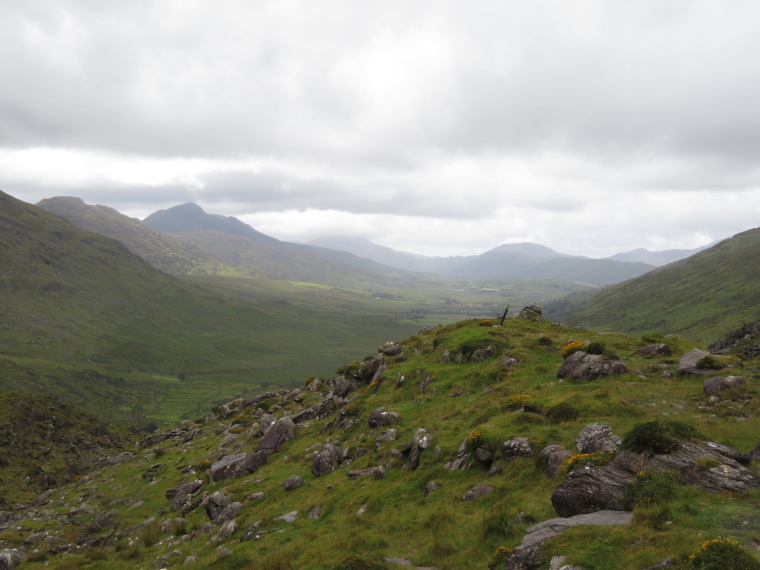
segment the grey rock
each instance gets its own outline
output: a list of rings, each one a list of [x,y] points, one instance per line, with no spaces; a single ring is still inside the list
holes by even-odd
[[[396,356],[401,354],[402,350],[401,346],[394,342],[390,341],[383,345],[378,348],[378,352],[384,355],[389,356]]]
[[[661,356],[671,356],[672,352],[670,348],[666,345],[662,343],[656,343],[645,346],[639,349],[634,352],[635,355],[646,356],[654,355]]]
[[[398,413],[386,411],[385,407],[380,407],[373,411],[368,418],[368,425],[372,428],[388,426],[397,423],[401,416]]]
[[[488,346],[482,349],[478,349],[474,351],[468,356],[467,360],[471,362],[483,362],[489,359],[493,356],[493,346]]]
[[[432,444],[433,439],[431,434],[425,428],[419,428],[415,433],[412,439],[410,448],[408,452],[410,465],[411,470],[415,470],[419,465],[422,452],[430,447]]]
[[[347,477],[350,479],[357,479],[363,477],[371,476],[377,479],[384,479],[386,474],[386,469],[382,466],[377,466],[359,470],[349,470],[347,473]]]
[[[524,307],[517,317],[519,319],[542,320],[542,310],[538,306],[534,305],[531,305]]]
[[[426,485],[423,491],[423,496],[427,496],[431,493],[439,488],[440,486],[436,481],[432,480],[431,479]]]
[[[492,463],[494,459],[495,455],[491,451],[484,447],[477,447],[475,454],[477,459],[482,462],[487,463]]]
[[[296,519],[298,515],[298,510],[296,510],[287,513],[277,518],[286,522],[290,524],[294,522]]]
[[[23,563],[29,555],[23,549],[3,549],[0,553],[0,570],[13,570]]]
[[[451,470],[466,469],[470,467],[473,461],[472,456],[467,447],[467,439],[465,438],[458,450],[456,457],[445,463],[444,467]]]
[[[264,412],[259,419],[259,423],[262,434],[266,433],[269,427],[276,422],[276,418],[272,415]]]
[[[760,461],[760,444],[758,444],[755,448],[746,455],[746,459],[749,460]]]
[[[384,431],[379,437],[375,439],[374,444],[376,448],[380,448],[384,444],[390,442],[395,441],[397,436],[397,429],[390,428]]]
[[[557,373],[557,377],[561,379],[567,378],[571,378],[578,382],[590,381],[598,378],[602,376],[621,374],[628,372],[627,366],[621,360],[610,360],[601,355],[589,354],[583,351],[577,351],[566,358]]]
[[[612,465],[601,467],[586,465],[569,473],[566,479],[557,488],[552,495],[551,500],[555,510],[560,517],[571,517],[575,515],[591,513],[606,510],[622,510],[619,501],[627,485],[633,478],[633,474],[619,467]]]
[[[255,538],[258,534],[258,529],[263,525],[263,521],[259,520],[254,523],[249,525],[239,538],[239,541],[242,542]]]
[[[172,500],[171,507],[171,511],[174,512],[182,510],[190,504],[203,485],[203,482],[199,480],[195,480],[176,487],[173,487],[166,490],[165,494],[166,498]]]
[[[283,443],[294,438],[296,433],[297,428],[294,422],[288,418],[284,418],[271,424],[257,446],[257,451],[278,451]]]
[[[284,486],[286,490],[291,491],[289,490],[294,490],[302,486],[305,482],[303,478],[297,475],[292,475],[284,482]]]
[[[567,518],[556,518],[541,522],[528,528],[520,545],[516,547],[505,565],[505,570],[529,570],[539,567],[542,562],[542,548],[545,541],[561,534],[571,527],[582,525],[607,526],[620,526],[629,524],[632,519],[632,513],[613,511],[600,511],[592,513],[578,515]]]
[[[340,448],[333,444],[327,443],[320,452],[315,455],[312,464],[311,472],[316,477],[322,476],[334,470],[340,460],[342,453]]]
[[[209,473],[212,479],[216,481],[243,476],[253,472],[254,470],[254,456],[250,456],[245,452],[229,455],[223,457],[219,460],[213,463],[209,469]]]
[[[247,499],[249,501],[257,501],[264,500],[265,496],[264,492],[257,492],[248,496]]]
[[[340,397],[344,398],[358,387],[356,380],[341,376],[336,378],[335,379],[333,385],[333,392]]]
[[[707,374],[712,371],[697,368],[697,362],[706,356],[710,355],[710,353],[696,348],[682,356],[679,362],[677,371],[678,375],[693,374]]]
[[[233,519],[225,522],[214,537],[212,538],[212,542],[218,542],[224,540],[228,538],[234,533],[237,528],[237,522]]]
[[[509,460],[522,457],[532,456],[533,451],[528,438],[522,437],[516,437],[518,438],[513,438],[502,443],[502,454],[505,459]]]
[[[310,519],[317,519],[321,513],[321,506],[319,505],[315,505],[310,511],[308,517]]]
[[[586,426],[580,431],[576,437],[576,445],[580,453],[617,452],[620,448],[622,442],[621,438],[613,434],[611,426],[605,423],[594,423]]]
[[[476,500],[494,491],[494,487],[487,485],[481,485],[472,488],[465,493],[462,497],[461,501],[471,501]]]
[[[720,391],[725,390],[732,389],[738,386],[746,383],[745,379],[740,376],[727,376],[723,377],[713,377],[704,381],[704,393],[707,395],[712,395]]]
[[[194,563],[198,560],[197,559],[195,556],[190,555],[185,558],[183,562],[183,565],[186,565]]]
[[[222,491],[217,491],[210,495],[206,496],[203,500],[202,504],[208,517],[211,521],[216,522],[219,516],[227,506],[232,503],[231,499]]]
[[[571,451],[565,450],[563,446],[556,444],[552,444],[541,450],[538,455],[538,464],[541,469],[545,471],[547,479],[555,477],[567,456],[571,455]]]

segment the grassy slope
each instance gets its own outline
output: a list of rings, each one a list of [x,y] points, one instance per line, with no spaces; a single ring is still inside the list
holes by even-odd
[[[573,312],[566,320],[569,324],[603,330],[610,330],[642,334],[663,331],[674,332],[701,342],[711,341],[745,321],[754,321],[760,317],[760,229],[754,229],[739,234],[685,260],[663,267],[641,277],[600,291],[589,303]]]
[[[217,456],[220,440],[231,433],[249,452],[258,441],[245,433],[255,422],[248,407],[221,420],[213,415],[186,428],[202,427],[202,434],[190,443],[180,444],[183,435],[142,451],[137,461],[100,470],[88,484],[72,485],[50,498],[54,512],[68,512],[73,505],[90,505],[96,513],[79,510],[55,533],[70,540],[107,536],[112,528],[84,532],[98,511],[115,509],[117,529],[127,532],[102,549],[86,551],[64,558],[42,554],[27,563],[27,568],[42,568],[46,560],[79,568],[150,568],[159,558],[179,549],[178,564],[191,555],[198,559],[187,568],[334,568],[346,556],[359,554],[369,558],[404,557],[419,565],[441,568],[485,568],[497,547],[518,545],[529,523],[513,524],[512,532],[500,533],[488,522],[503,514],[511,521],[520,511],[538,522],[555,516],[549,497],[563,477],[548,480],[529,457],[500,463],[501,474],[489,478],[483,466],[452,472],[443,467],[465,438],[478,428],[495,451],[509,437],[528,436],[536,450],[555,442],[573,450],[575,436],[586,423],[608,421],[619,436],[638,423],[660,418],[689,422],[713,440],[746,451],[755,446],[760,428],[759,361],[749,361],[740,372],[749,380],[748,389],[727,403],[710,404],[702,392],[703,377],[660,379],[658,362],[673,370],[678,357],[695,345],[677,338],[667,338],[675,357],[659,361],[630,356],[635,349],[652,340],[594,333],[547,323],[508,320],[503,328],[481,327],[475,322],[453,324],[402,341],[406,356],[394,359],[377,389],[360,386],[349,409],[358,422],[346,431],[325,429],[332,417],[305,426],[256,475],[205,485],[204,492],[223,490],[245,505],[236,517],[238,529],[230,538],[215,544],[205,532],[193,533],[208,521],[201,507],[186,515],[182,529],[188,541],[159,530],[161,521],[178,515],[166,511],[165,489],[204,474],[181,471]],[[552,555],[566,555],[567,562],[590,569],[647,568],[664,558],[693,552],[706,540],[719,537],[736,539],[749,550],[760,525],[759,492],[711,494],[683,486],[666,506],[636,510],[633,524],[620,528],[584,528],[571,531],[547,545],[544,569]],[[555,375],[562,360],[558,350],[568,339],[597,340],[624,358],[632,372],[583,384],[557,383]],[[344,448],[366,447],[368,453],[351,464],[351,469],[388,465],[386,479],[347,479],[345,466],[317,479],[310,472],[313,444],[334,441]],[[529,404],[542,408],[568,401],[582,413],[578,419],[552,424],[545,416],[514,411],[510,397],[529,393]],[[377,450],[372,443],[381,431],[367,428],[367,415],[379,405],[401,414],[396,441]],[[431,430],[434,440],[415,472],[408,469],[405,459],[390,452],[408,442],[419,427]],[[497,345],[496,356],[482,363],[439,363],[442,351],[483,344]],[[16,523],[0,539],[16,545],[47,523],[31,518]],[[496,491],[474,503],[460,501],[467,489],[480,484],[493,485]],[[238,540],[248,525],[262,520],[261,531],[283,530],[246,543]],[[520,361],[499,377],[498,357],[503,350]],[[285,491],[281,483],[290,475],[301,475],[307,483],[295,491]],[[286,401],[269,409],[279,417],[298,410],[298,404]],[[431,373],[435,391],[420,392],[419,381]],[[277,519],[281,514],[296,510],[300,513],[292,525]],[[441,486],[425,498],[422,487],[434,479]],[[142,474],[157,463],[155,483],[149,484]],[[130,532],[126,529],[155,516],[157,521]],[[222,544],[234,553],[222,559],[215,549]],[[305,516],[315,504],[322,508],[318,519]],[[263,502],[245,499],[257,491],[266,494]],[[318,401],[318,393],[307,393],[303,405]],[[401,388],[395,386],[400,373],[407,379]],[[543,335],[553,340],[549,347],[538,341]]]

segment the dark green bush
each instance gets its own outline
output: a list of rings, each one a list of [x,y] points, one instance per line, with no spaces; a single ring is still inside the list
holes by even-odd
[[[551,346],[553,345],[553,341],[550,337],[546,336],[540,336],[538,340],[538,344],[545,347]]]
[[[651,470],[639,471],[635,478],[626,487],[620,501],[621,507],[625,510],[632,510],[637,507],[648,507],[660,504],[672,499],[680,482],[679,477],[671,471],[659,472]]]
[[[604,345],[599,342],[591,342],[586,348],[586,352],[590,354],[599,355],[603,354],[605,349]]]
[[[661,454],[667,454],[676,450],[680,442],[691,439],[705,439],[694,427],[677,421],[662,421],[658,420],[635,425],[623,438],[622,448],[638,453]]]
[[[342,560],[335,568],[335,570],[382,570],[386,568],[384,564],[374,561],[364,556],[358,555],[349,555]]]
[[[723,364],[714,357],[710,355],[706,355],[698,361],[696,365],[698,369],[715,370],[719,370],[723,368]]]
[[[577,406],[567,401],[563,401],[546,409],[545,416],[551,421],[555,423],[566,421],[571,421],[576,419],[581,416],[582,410]]]

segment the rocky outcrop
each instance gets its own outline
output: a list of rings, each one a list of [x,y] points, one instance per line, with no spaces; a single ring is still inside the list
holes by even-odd
[[[320,452],[315,455],[312,464],[311,472],[316,477],[322,476],[334,470],[340,460],[342,453],[340,448],[333,444],[327,443]]]
[[[290,418],[284,418],[271,424],[257,446],[257,451],[278,451],[283,443],[294,438],[297,429],[295,424]]]
[[[629,524],[632,519],[632,513],[612,511],[599,511],[593,513],[577,515],[567,518],[550,519],[529,527],[520,545],[516,547],[505,565],[505,570],[531,570],[539,567],[542,563],[542,550],[544,541],[559,535],[574,526],[584,525],[605,526],[620,526]]]
[[[626,486],[633,478],[633,473],[612,465],[601,467],[586,465],[570,472],[565,480],[557,488],[552,495],[551,499],[553,507],[559,516],[565,517],[605,510],[622,510],[619,500],[624,492]]]
[[[368,418],[368,425],[372,428],[388,426],[397,423],[400,418],[400,414],[393,412],[386,411],[385,407],[380,407],[373,411]]]
[[[203,485],[203,481],[195,480],[176,487],[171,487],[165,491],[166,498],[172,501],[171,506],[171,511],[175,512],[180,510],[185,511],[196,499],[195,497]]]
[[[620,360],[610,360],[601,355],[589,354],[583,351],[578,351],[573,353],[565,359],[558,372],[557,377],[562,379],[567,378],[571,378],[578,382],[590,381],[603,376],[618,374],[622,374],[628,372],[627,366]]]
[[[703,358],[710,355],[710,353],[696,348],[691,351],[683,355],[679,362],[677,372],[678,375],[694,374],[707,374],[711,372],[710,370],[704,370],[697,367],[697,363]]]
[[[472,465],[473,460],[472,455],[468,449],[467,444],[467,439],[465,439],[461,444],[456,455],[451,459],[445,463],[444,467],[451,470],[466,469]]]
[[[386,473],[386,469],[382,466],[378,466],[359,470],[349,470],[347,473],[347,477],[350,479],[356,479],[370,476],[376,479],[381,479],[385,478]]]
[[[533,451],[528,438],[522,437],[516,437],[502,443],[501,449],[503,457],[508,460],[514,459],[520,457],[528,457],[532,456]]]
[[[620,449],[621,443],[621,438],[613,434],[611,426],[605,423],[594,423],[586,426],[580,431],[575,440],[579,452],[584,454],[602,452],[616,452]]]
[[[419,465],[422,452],[430,447],[433,440],[432,435],[425,428],[420,428],[415,433],[407,451],[409,457],[410,469],[415,470]]]
[[[542,320],[542,309],[535,305],[530,305],[525,307],[524,307],[517,317],[519,319]]]
[[[654,343],[656,344],[651,344],[638,349],[632,354],[642,356],[661,356],[666,357],[672,355],[672,351],[666,344],[660,343]]]
[[[254,456],[249,456],[247,452],[241,452],[241,453],[225,456],[212,464],[209,470],[209,474],[214,481],[223,480],[242,476],[254,472]]]
[[[720,391],[732,389],[738,386],[745,384],[746,382],[744,378],[740,376],[727,376],[723,377],[713,377],[704,381],[704,393],[707,395],[713,395]]]
[[[384,355],[389,356],[396,356],[402,353],[402,347],[398,344],[394,342],[389,341],[378,348],[378,352]]]

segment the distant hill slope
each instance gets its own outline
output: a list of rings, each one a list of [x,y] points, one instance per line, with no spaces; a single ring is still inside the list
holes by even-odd
[[[753,321],[760,318],[760,227],[739,234],[693,256],[658,269],[636,279],[600,291],[590,302],[570,313],[566,323],[591,328],[642,334],[665,330],[678,333],[701,342],[710,341],[745,321]]]
[[[202,250],[160,231],[155,230],[109,207],[100,205],[89,205],[79,198],[58,196],[40,201],[37,206],[62,217],[81,229],[94,232],[116,239],[156,268],[172,273],[190,273],[195,274],[217,273],[234,274],[234,269],[225,266]]]
[[[199,206],[193,203],[187,203],[164,210],[159,210],[141,221],[145,226],[162,232],[171,233],[201,230],[214,230],[267,243],[279,243],[277,239],[266,235],[254,229],[237,218],[207,213]]]
[[[659,251],[650,251],[642,248],[636,249],[626,252],[622,252],[606,258],[610,260],[628,262],[642,262],[659,267],[679,260],[684,259],[709,247],[709,245],[693,249],[674,249]]]
[[[545,246],[532,243],[505,244],[479,255],[446,257],[427,257],[394,250],[360,238],[344,238],[335,237],[316,240],[309,243],[344,250],[393,267],[430,273],[451,277],[477,280],[492,279],[553,279],[599,285],[617,283],[644,274],[655,266],[639,262],[631,263],[607,259],[593,259],[559,253]]]

